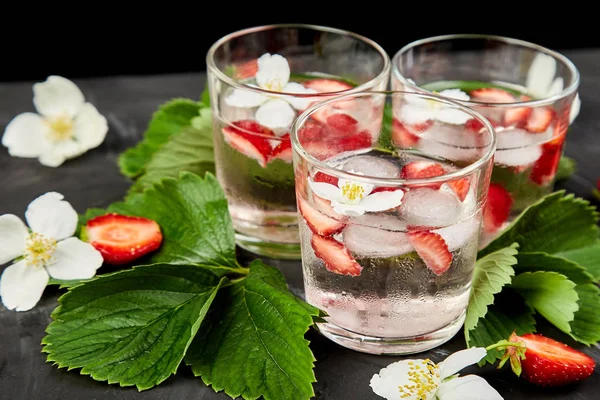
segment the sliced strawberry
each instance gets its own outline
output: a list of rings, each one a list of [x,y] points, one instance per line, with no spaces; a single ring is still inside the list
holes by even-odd
[[[504,116],[504,126],[515,126],[522,127],[527,123],[529,118],[532,113],[532,108],[528,107],[513,107],[515,108],[510,108],[505,111]]]
[[[335,211],[331,205],[331,201],[321,197],[317,195],[313,192],[312,194],[312,198],[314,206],[321,212],[326,215],[339,221],[345,222],[347,219],[347,217],[340,214]]]
[[[532,168],[530,178],[533,182],[539,185],[545,185],[551,183],[558,169],[559,162],[562,154],[562,143],[556,144],[551,141],[542,145],[542,155],[537,159]]]
[[[338,184],[338,178],[322,172],[318,171],[313,177],[313,181],[318,182],[322,182],[330,184],[337,186]]]
[[[427,267],[435,274],[439,276],[446,272],[450,268],[453,257],[449,250],[445,241],[442,236],[436,233],[424,230],[416,230],[407,233],[409,240],[417,253],[421,258]]]
[[[317,235],[312,236],[311,244],[316,256],[322,260],[326,269],[331,272],[342,275],[356,276],[360,275],[363,267],[355,260],[344,244],[330,237],[325,237]]]
[[[352,134],[356,132],[358,127],[358,121],[354,118],[348,114],[344,113],[334,113],[336,114],[329,115],[326,120],[326,123],[331,130],[331,133],[342,136]]]
[[[354,88],[350,84],[340,81],[332,79],[321,78],[317,79],[310,80],[303,82],[303,87],[313,89],[320,93],[333,93],[348,90]]]
[[[480,120],[472,118],[474,119],[469,119],[465,124],[465,128],[469,130],[474,132],[478,132],[484,127],[483,123]],[[496,121],[488,117],[487,118],[487,119],[491,124],[494,127],[498,127],[500,124]]]
[[[255,121],[249,120],[241,120],[233,123],[233,126],[225,126],[222,130],[225,140],[234,148],[245,155],[256,160],[261,166],[265,167],[272,152],[272,148],[268,136],[275,136],[273,131],[259,124]]]
[[[504,223],[508,220],[513,202],[512,196],[510,194],[505,188],[500,185],[495,183],[491,183],[488,190],[487,200],[483,212],[483,226],[485,231],[489,233],[493,233],[500,229]]]
[[[293,156],[291,144],[290,133],[281,136],[279,143],[273,150],[271,156],[272,159],[281,159],[291,164]]]
[[[469,178],[462,178],[457,180],[449,181],[447,183],[452,189],[460,200],[461,202],[464,201],[467,195],[470,188],[470,183]]]
[[[334,155],[342,152],[349,151],[353,151],[371,147],[372,143],[372,137],[368,131],[365,130],[348,136],[339,137],[335,137],[331,138],[326,141],[326,145],[330,148],[335,151]]]
[[[594,360],[586,354],[558,341],[539,334],[530,333],[519,336],[514,333],[509,337],[509,342],[516,343],[523,343],[525,347],[524,351],[516,346],[509,346],[503,359],[511,358],[511,367],[528,381],[536,385],[547,387],[561,386],[581,381],[591,376],[595,369],[596,364]]]
[[[554,118],[556,113],[552,108],[546,107],[538,107],[533,109],[525,126],[525,128],[528,132],[535,133],[541,133],[546,131],[552,122]]]
[[[315,233],[322,236],[329,236],[342,231],[346,224],[322,213],[313,207],[305,200],[301,197],[297,197],[298,204],[298,208],[301,214],[304,218],[309,228]]]
[[[116,265],[127,264],[145,255],[158,249],[162,242],[163,237],[159,225],[154,221],[146,218],[126,216],[112,213],[96,217],[88,221],[86,225],[87,241],[102,254],[104,260],[107,264]]]
[[[394,117],[392,121],[392,126],[391,139],[393,144],[401,148],[409,148],[413,147],[417,145],[420,139],[420,137],[415,134],[410,130],[403,124]]]
[[[511,103],[515,102],[515,97],[511,94],[503,89],[497,88],[482,88],[474,90],[470,93],[471,99],[479,102],[492,103]]]
[[[298,134],[298,139],[300,143],[304,145],[304,143],[309,141],[320,140],[324,134],[323,129],[323,124],[311,121],[307,121],[298,131],[297,136]]]
[[[401,178],[406,179],[422,179],[434,177],[444,175],[446,172],[442,165],[438,163],[430,161],[419,160],[411,162],[403,166],[400,174]]]
[[[241,80],[249,78],[255,76],[258,71],[258,63],[256,59],[254,59],[235,66],[234,71],[235,71],[233,77],[236,79]]]

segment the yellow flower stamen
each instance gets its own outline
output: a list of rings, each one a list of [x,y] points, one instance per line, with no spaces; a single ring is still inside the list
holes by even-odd
[[[267,82],[265,85],[265,89],[271,91],[277,92],[281,92],[283,89],[283,87],[280,82],[276,80],[274,80]]]
[[[440,377],[435,363],[428,359],[419,360],[416,365],[412,362],[409,362],[410,368],[408,373],[411,384],[407,384],[399,386],[400,398],[413,398],[415,397],[420,400],[427,400],[436,391]]]
[[[56,141],[60,141],[72,138],[73,136],[73,122],[72,118],[65,116],[60,116],[56,117],[51,117],[46,119],[46,122],[50,128],[49,136],[51,140]]]
[[[56,239],[48,238],[41,234],[35,232],[30,234],[26,240],[26,248],[24,258],[27,264],[26,265],[40,267],[50,264],[53,260],[53,254],[56,249]]]
[[[350,203],[354,203],[358,202],[363,199],[365,195],[365,191],[363,186],[359,184],[350,182],[345,182],[341,187],[342,194]]]

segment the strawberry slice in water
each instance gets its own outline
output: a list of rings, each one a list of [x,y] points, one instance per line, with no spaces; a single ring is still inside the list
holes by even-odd
[[[269,140],[269,136],[274,137],[275,135],[273,131],[259,124],[255,121],[249,120],[241,120],[233,123],[232,126],[227,126],[222,129],[224,137],[227,143],[240,152],[245,155],[256,160],[262,167],[265,167],[272,152],[272,147]]]
[[[321,182],[331,184],[337,186],[338,184],[338,178],[325,173],[320,171],[319,171],[317,172],[316,172],[313,178],[314,183],[315,182]]]
[[[511,103],[515,102],[515,97],[511,94],[503,89],[497,88],[480,88],[470,92],[471,99],[479,102],[492,103]]]
[[[552,108],[546,107],[539,107],[534,109],[533,109],[525,126],[525,128],[528,132],[535,133],[542,133],[546,131],[552,122],[554,118],[556,113]]]
[[[559,162],[562,154],[562,143],[555,143],[552,141],[542,145],[542,154],[534,164],[531,171],[530,178],[533,182],[539,185],[545,185],[551,183],[558,169]]]
[[[360,275],[363,267],[356,261],[344,244],[330,237],[325,237],[317,235],[313,235],[311,241],[311,245],[316,256],[323,261],[326,269],[331,272],[342,275],[356,276]]]
[[[303,82],[303,87],[313,89],[320,93],[333,93],[348,90],[354,88],[350,84],[340,81],[332,79],[321,78],[317,79],[309,80]]]
[[[520,127],[524,126],[527,122],[529,118],[532,113],[532,109],[529,107],[516,107],[514,108],[510,108],[505,111],[504,118],[504,126],[513,126]]]
[[[247,79],[255,76],[258,71],[258,62],[256,58],[240,64],[234,67],[234,78],[240,80]]]
[[[330,128],[330,132],[335,135],[339,135],[343,136],[352,134],[356,132],[358,128],[358,121],[354,118],[348,114],[344,113],[334,113],[336,114],[329,115],[326,120],[326,125]]]
[[[290,133],[281,136],[279,143],[273,150],[271,155],[271,159],[280,159],[291,164],[293,156],[291,144]]]
[[[407,233],[409,240],[417,253],[421,258],[427,267],[435,274],[439,276],[446,272],[450,268],[453,258],[444,239],[437,233],[425,230],[416,230]]]
[[[401,148],[409,148],[413,147],[417,145],[420,139],[420,137],[416,135],[414,131],[410,130],[410,129],[395,118],[393,118],[392,123],[391,139],[393,144]]]
[[[457,196],[461,202],[464,201],[467,195],[470,188],[470,182],[469,178],[462,178],[457,180],[449,181],[447,183]]]
[[[328,139],[325,143],[328,148],[334,150],[334,154],[347,151],[353,151],[371,147],[372,143],[372,137],[369,132],[365,130],[352,135],[344,136],[332,137]]]
[[[510,194],[504,187],[496,183],[491,183],[488,190],[487,200],[483,212],[483,227],[485,232],[492,233],[496,232],[508,220],[513,202],[512,196]]]
[[[301,214],[304,218],[309,228],[315,233],[322,236],[329,236],[341,232],[347,224],[328,216],[314,208],[305,200],[301,197],[297,197],[298,204],[298,208]]]

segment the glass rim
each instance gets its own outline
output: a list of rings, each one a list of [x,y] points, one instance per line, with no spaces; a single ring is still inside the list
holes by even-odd
[[[400,71],[398,66],[400,57],[410,50],[423,45],[432,43],[452,40],[457,39],[486,39],[504,43],[509,45],[516,46],[525,47],[547,55],[568,67],[573,77],[572,82],[566,87],[558,93],[543,98],[524,101],[517,101],[509,103],[500,103],[480,102],[469,100],[457,100],[460,102],[469,106],[487,106],[499,108],[509,108],[517,106],[527,106],[532,107],[549,105],[576,92],[577,92],[580,82],[580,73],[574,63],[567,57],[559,52],[550,49],[538,44],[520,39],[500,35],[478,34],[451,34],[434,36],[413,41],[404,46],[393,55],[392,62],[392,75],[399,79],[406,86],[419,92],[434,93],[418,86],[410,82]]]
[[[247,28],[230,33],[224,36],[211,45],[207,53],[206,58],[207,72],[213,73],[218,79],[234,88],[261,94],[272,97],[290,97],[306,98],[313,97],[317,98],[322,97],[328,97],[338,93],[356,93],[364,90],[365,86],[374,86],[384,80],[388,81],[391,70],[391,60],[389,54],[377,42],[362,35],[347,30],[312,24],[290,23],[288,24],[277,24],[263,25]],[[380,73],[370,80],[351,89],[335,92],[313,93],[303,93],[281,92],[271,91],[248,85],[226,75],[221,69],[217,67],[214,58],[216,51],[224,44],[232,40],[246,35],[252,33],[286,28],[300,28],[348,36],[365,43],[375,49],[379,55],[383,58],[384,64]]]
[[[388,185],[399,186],[424,185],[434,183],[444,183],[462,178],[480,169],[493,158],[496,150],[497,140],[496,132],[493,126],[483,115],[461,103],[445,97],[433,94],[402,91],[388,90],[384,91],[366,91],[339,96],[315,104],[308,108],[295,119],[290,130],[290,138],[294,152],[312,165],[323,171],[340,178],[383,186]],[[310,116],[321,109],[333,103],[363,96],[380,95],[387,97],[397,94],[407,96],[415,96],[447,104],[459,109],[477,119],[487,130],[492,135],[488,150],[475,161],[466,166],[442,175],[428,178],[416,179],[388,178],[357,174],[335,168],[309,154],[298,140],[297,133],[299,128],[303,126]]]

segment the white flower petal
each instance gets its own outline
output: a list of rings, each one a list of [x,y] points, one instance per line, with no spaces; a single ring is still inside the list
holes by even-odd
[[[537,98],[542,98],[546,97],[556,73],[557,66],[554,58],[548,55],[539,52],[529,68],[527,79],[526,81],[527,93]]]
[[[290,93],[307,94],[311,94],[318,92],[314,89],[310,88],[306,88],[299,83],[295,82],[290,82],[283,87],[283,92]],[[290,96],[285,99],[297,110],[305,110],[311,103],[315,101],[314,98],[308,97],[296,97]]]
[[[333,201],[332,200],[331,204],[334,211],[339,214],[349,216],[359,216],[364,214],[365,210],[361,204],[349,204]]]
[[[106,118],[98,112],[95,106],[90,103],[85,103],[75,118],[73,127],[74,131],[74,135],[82,150],[88,150],[99,146],[104,140],[108,131],[108,124]]]
[[[465,124],[468,120],[472,118],[472,116],[465,112],[457,108],[446,107],[439,109],[436,115],[436,120],[446,123],[460,125]]]
[[[0,216],[0,265],[4,264],[24,254],[26,245],[25,241],[29,234],[28,228],[20,218],[12,214],[5,214]]]
[[[341,202],[341,192],[339,188],[335,185],[323,182],[315,182],[311,179],[309,179],[308,182],[311,189],[316,195],[325,199],[332,201]]]
[[[290,68],[287,60],[279,54],[272,55],[267,53],[258,58],[258,70],[255,76],[256,81],[259,87],[266,90],[281,92],[285,86],[289,82],[290,74]]]
[[[25,311],[32,309],[38,303],[49,280],[49,276],[44,268],[28,266],[24,260],[18,262],[7,267],[4,271],[0,280],[0,294],[3,303],[8,310]]]
[[[438,400],[501,400],[504,398],[484,379],[475,375],[466,375],[468,376],[454,378],[441,383],[437,393]]]
[[[420,106],[409,104],[405,104],[400,110],[399,115],[400,121],[405,124],[419,124],[435,118],[438,111],[433,109],[428,106]]]
[[[441,378],[444,379],[458,372],[466,367],[478,362],[486,356],[487,352],[485,348],[477,347],[474,347],[456,352],[447,357],[444,361],[439,363],[440,373]]]
[[[250,108],[257,107],[266,102],[269,98],[258,93],[250,90],[234,89],[229,95],[225,97],[225,103],[230,106],[234,107],[245,108]]]
[[[440,96],[449,98],[457,100],[467,101],[471,99],[470,98],[468,94],[459,89],[448,89],[446,90],[442,90],[439,94]]]
[[[44,120],[40,115],[33,113],[22,113],[14,118],[6,127],[2,140],[2,145],[9,149],[9,154],[14,157],[35,158],[44,153],[50,144],[47,138],[49,129]]]
[[[296,113],[288,102],[281,99],[274,99],[268,101],[259,107],[255,114],[256,121],[262,125],[274,130],[279,129],[288,129],[296,116]]]
[[[373,193],[363,199],[359,204],[365,211],[370,212],[385,211],[396,207],[401,204],[404,193],[402,190],[397,190],[393,191],[384,191]]]
[[[571,123],[575,120],[578,115],[580,111],[581,102],[579,96],[578,92],[576,96],[573,101],[570,112],[570,123]]]
[[[407,95],[402,98],[405,100],[406,104],[417,106],[424,108],[429,108],[431,103],[431,100],[425,97],[423,97],[415,95]]]
[[[57,240],[61,240],[71,236],[75,233],[78,221],[78,217],[77,213],[69,203],[63,200],[64,196],[56,192],[48,192],[32,201],[25,212],[25,216],[29,226],[32,230],[45,236]]]
[[[563,90],[563,79],[562,77],[558,77],[553,80],[553,81],[546,96],[547,97],[549,97],[559,93]]]
[[[79,143],[71,139],[68,139],[53,143],[44,153],[40,155],[39,160],[42,165],[49,167],[57,167],[63,164],[67,160],[78,156],[84,153],[85,149],[81,147]]]
[[[406,397],[401,397],[400,386],[415,384],[409,378],[409,373],[413,364],[418,365],[423,369],[422,360],[417,360],[408,359],[395,362],[380,370],[379,374],[374,374],[370,381],[370,385],[374,393],[388,400],[397,400],[404,399],[419,400],[420,398],[416,396]],[[427,400],[435,398],[437,386],[434,386],[427,394]]]
[[[82,241],[76,237],[72,237],[58,242],[56,250],[53,255],[55,262],[47,266],[47,270],[51,277],[64,280],[77,279],[87,279],[91,278],[96,274],[96,270],[103,264],[103,258],[100,252],[95,249],[91,244]]]
[[[49,76],[46,81],[34,84],[33,87],[34,96],[33,101],[35,107],[39,113],[45,116],[68,116],[72,118],[77,114],[84,103],[84,96],[80,89],[72,81],[60,76]]]

